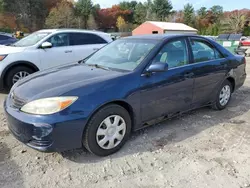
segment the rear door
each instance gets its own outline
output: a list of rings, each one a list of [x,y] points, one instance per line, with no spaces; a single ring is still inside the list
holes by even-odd
[[[74,52],[74,61],[78,61],[83,59],[87,57],[93,53],[98,50],[102,47],[107,44],[107,41],[106,41],[101,37],[95,34],[91,33],[84,33],[77,32],[73,33],[70,33],[70,44]]]
[[[194,37],[190,37],[190,45],[192,53],[192,68],[194,75],[194,83],[193,106],[199,106],[204,104],[210,101],[214,94],[216,94],[218,88],[225,77],[228,67],[228,60],[208,41],[204,39]]]
[[[69,44],[69,34],[67,33],[60,33],[54,35],[47,40],[48,43],[49,41],[52,45],[52,48],[42,49],[38,49],[39,53],[40,60],[42,69],[46,69],[57,66],[65,64],[74,62],[74,54],[73,50]]]

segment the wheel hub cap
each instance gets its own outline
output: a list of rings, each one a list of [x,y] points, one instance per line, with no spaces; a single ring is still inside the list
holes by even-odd
[[[220,98],[219,100],[221,105],[224,106],[228,103],[231,95],[231,89],[229,85],[225,85],[222,89],[220,93]]]
[[[126,125],[125,121],[121,116],[117,115],[112,115],[110,116],[109,116],[105,119],[102,122],[99,126],[97,130],[96,136],[96,140],[99,146],[103,149],[112,149],[119,145],[123,139],[125,135],[126,131]]]
[[[113,136],[116,132],[116,128],[115,127],[112,127],[108,128],[107,132],[108,136]]]

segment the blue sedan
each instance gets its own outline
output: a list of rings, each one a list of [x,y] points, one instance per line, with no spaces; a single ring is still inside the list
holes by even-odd
[[[0,45],[9,45],[14,43],[17,42],[17,39],[12,37],[5,34],[0,34]]]
[[[91,56],[80,62],[33,74],[15,84],[5,102],[4,106],[10,130],[17,139],[36,150],[47,152],[61,151],[84,147],[96,155],[105,156],[115,153],[123,146],[128,139],[131,132],[154,124],[161,121],[202,106],[210,106],[217,110],[222,110],[227,106],[234,91],[243,85],[246,78],[246,59],[241,56],[235,56],[214,41],[199,36],[181,35],[151,35],[130,37],[117,40],[101,49]]]

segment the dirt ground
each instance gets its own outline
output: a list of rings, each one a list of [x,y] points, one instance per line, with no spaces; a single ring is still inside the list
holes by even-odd
[[[249,75],[245,84],[242,88],[233,94],[232,100],[229,106],[226,110],[220,112],[205,108],[194,111],[182,116],[135,133],[134,132],[129,141],[121,151],[111,156],[104,158],[97,157],[82,150],[77,150],[60,153],[53,153],[47,154],[38,152],[27,147],[16,140],[10,133],[7,128],[6,122],[1,104],[0,113],[0,188],[30,188],[34,187],[43,188],[70,187],[74,188],[83,187],[90,188],[95,187],[112,188],[116,187],[123,188],[132,188],[136,187],[149,188],[163,188],[167,187],[186,188],[237,188],[250,187],[250,78],[250,59],[248,59],[248,64],[247,71]],[[0,102],[3,102],[5,95],[1,93],[0,98]]]

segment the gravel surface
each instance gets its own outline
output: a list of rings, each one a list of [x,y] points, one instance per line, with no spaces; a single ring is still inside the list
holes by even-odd
[[[132,134],[131,138],[121,151],[111,156],[103,158],[94,156],[83,150],[77,150],[60,153],[52,153],[48,154],[38,152],[27,147],[19,142],[12,136],[8,130],[1,104],[0,111],[0,188],[30,188],[34,187],[43,188],[70,187],[79,188],[85,187],[89,188],[96,187],[115,188],[113,187],[126,188],[140,187],[147,188],[163,188],[168,187],[185,188],[190,187],[209,188],[213,187],[220,188],[243,188],[250,187],[250,82],[249,75],[246,82],[242,88],[233,94],[232,100],[226,110],[218,112],[207,108],[196,110],[177,118],[162,123]],[[0,94],[0,103],[4,101],[5,94]],[[247,71],[250,76],[250,67],[248,64]],[[250,64],[250,58],[247,63]]]

